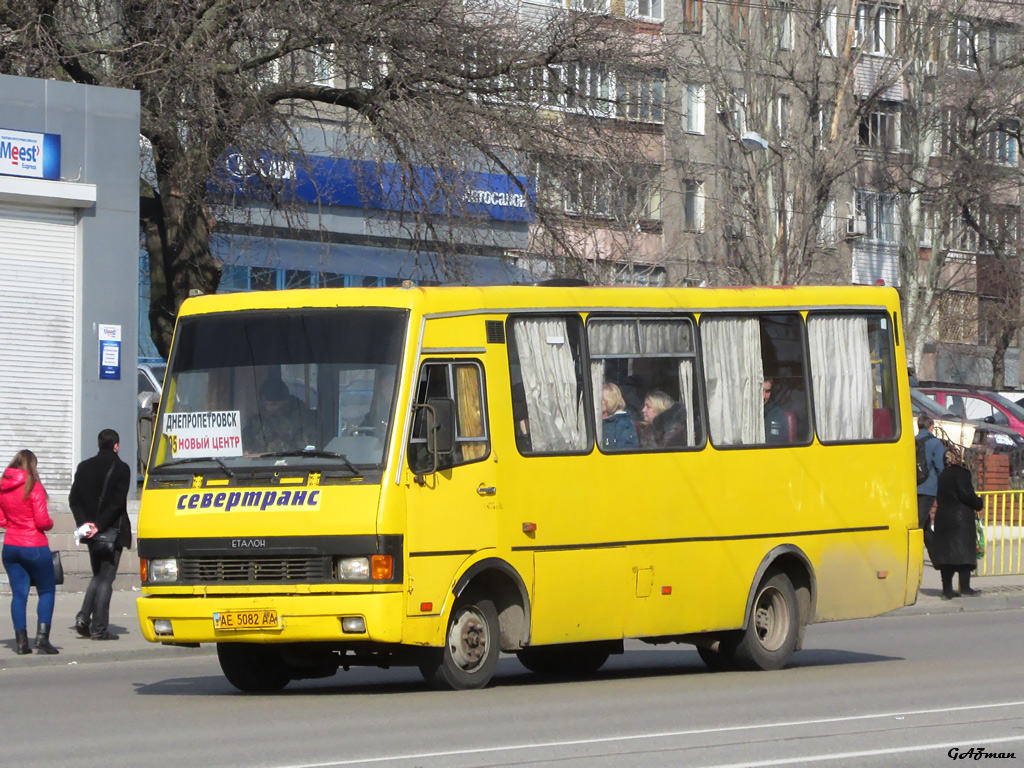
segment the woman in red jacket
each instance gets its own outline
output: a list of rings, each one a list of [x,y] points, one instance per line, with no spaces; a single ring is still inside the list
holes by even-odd
[[[37,652],[52,654],[60,653],[48,642],[55,597],[55,579],[51,555],[45,534],[54,524],[47,511],[47,495],[39,479],[36,456],[27,449],[18,452],[4,473],[0,485],[0,526],[6,530],[2,554],[2,562],[7,573],[12,591],[11,613],[15,631],[18,655],[31,653],[28,640],[26,611],[29,589],[32,582],[36,585],[38,597],[37,615],[38,628],[35,646]]]

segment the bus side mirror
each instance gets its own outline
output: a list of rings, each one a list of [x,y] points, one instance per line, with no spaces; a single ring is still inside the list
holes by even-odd
[[[416,471],[415,482],[422,486],[425,482],[425,475],[437,473],[438,469],[451,464],[446,459],[454,452],[455,430],[454,401],[450,398],[430,398],[426,404],[416,404],[414,408],[423,410],[425,415],[427,457],[429,461],[429,468],[425,467]]]
[[[450,398],[430,398],[427,404],[428,421],[427,440],[428,450],[436,457],[453,453],[455,445],[455,430],[454,401]]]

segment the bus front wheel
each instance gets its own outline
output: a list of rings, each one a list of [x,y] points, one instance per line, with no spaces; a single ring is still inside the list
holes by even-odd
[[[459,690],[484,688],[490,680],[495,670],[500,652],[500,629],[497,611],[492,601],[479,596],[465,595],[455,603],[447,628],[445,645],[439,649],[429,649],[424,652],[419,665],[424,678],[435,687]]]
[[[217,643],[217,653],[219,662],[226,679],[235,687],[244,692],[271,692],[283,689],[290,682],[291,677],[280,653],[275,649],[263,645],[239,643]]]
[[[796,648],[799,632],[800,618],[796,593],[789,578],[782,572],[769,573],[758,586],[746,629],[738,633],[727,652],[736,666],[742,669],[778,670],[785,666]]]

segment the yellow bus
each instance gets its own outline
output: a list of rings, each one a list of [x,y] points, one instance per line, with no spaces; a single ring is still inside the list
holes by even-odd
[[[136,605],[145,638],[164,644],[216,643],[221,668],[231,685],[250,692],[280,689],[291,680],[329,676],[352,665],[415,665],[438,687],[475,688],[488,684],[501,652],[514,653],[533,673],[564,676],[593,673],[629,639],[694,644],[708,667],[778,669],[787,663],[811,623],[876,615],[915,603],[922,567],[922,533],[917,524],[912,412],[895,290],[869,287],[675,289],[519,286],[469,288],[408,287],[244,293],[188,299],[178,318],[137,528],[143,592]]]

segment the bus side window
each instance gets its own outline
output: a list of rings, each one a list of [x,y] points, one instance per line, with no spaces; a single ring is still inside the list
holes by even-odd
[[[483,371],[477,362],[429,362],[422,365],[417,386],[415,404],[424,404],[433,398],[451,398],[455,405],[455,446],[452,454],[439,456],[438,468],[447,468],[481,460],[489,454],[489,442],[483,385]],[[418,407],[415,412],[409,444],[409,465],[414,472],[427,471],[432,465],[432,460],[427,451],[426,410]]]
[[[515,432],[519,451],[523,454],[586,453],[592,445],[588,434],[581,324],[579,316],[527,316],[510,319],[510,331],[507,335]]]
[[[590,317],[587,326],[596,424],[603,426],[601,392],[605,383],[614,384],[622,395],[626,413],[636,426],[638,442],[622,444],[599,429],[599,446],[603,452],[677,450],[704,445],[704,434],[696,372],[696,355],[692,320],[688,317]]]
[[[806,445],[812,440],[804,346],[804,324],[798,312],[779,312],[753,316],[704,316],[701,320],[710,438],[716,446],[765,445]]]
[[[891,318],[883,314],[864,315],[812,313],[807,322],[814,398],[815,421],[819,439],[822,443],[896,439],[898,435],[898,418]]]

